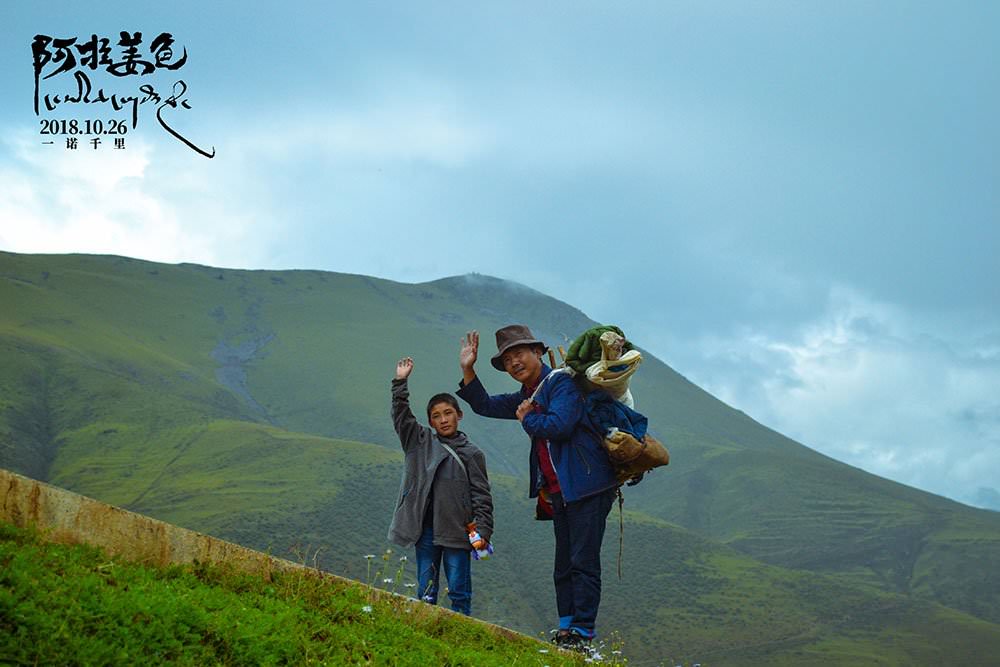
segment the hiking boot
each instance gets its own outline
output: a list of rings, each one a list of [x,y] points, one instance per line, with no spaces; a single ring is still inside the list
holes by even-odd
[[[589,638],[583,636],[578,633],[568,629],[560,629],[557,633],[553,640],[559,648],[584,653],[589,648],[591,641]]]

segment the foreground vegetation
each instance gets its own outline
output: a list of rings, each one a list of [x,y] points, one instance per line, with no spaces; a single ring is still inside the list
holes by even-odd
[[[278,665],[282,664],[477,665],[582,665],[579,656],[560,654],[531,639],[507,636],[489,627],[408,599],[328,577],[312,570],[275,574],[268,580],[216,565],[155,568],[124,562],[92,547],[46,544],[35,532],[0,523],[0,664],[77,664]]]

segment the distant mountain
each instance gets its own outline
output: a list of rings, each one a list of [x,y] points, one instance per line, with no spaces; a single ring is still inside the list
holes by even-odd
[[[307,554],[332,571],[364,579],[367,553],[381,552],[398,484],[401,456],[388,418],[389,384],[396,359],[407,354],[417,360],[411,386],[416,408],[434,392],[456,389],[458,338],[473,327],[484,334],[480,373],[490,391],[513,390],[512,381],[488,366],[494,328],[522,321],[549,343],[562,343],[594,323],[578,310],[521,285],[475,274],[411,286],[364,276],[312,271],[242,271],[190,265],[171,266],[118,257],[0,254],[0,466],[115,504],[281,555]],[[638,407],[671,450],[673,463],[626,492],[623,579],[617,580],[618,511],[609,519],[601,629],[623,631],[628,654],[638,659],[748,664],[863,664],[883,655],[889,664],[976,663],[1000,648],[1000,516],[896,484],[827,458],[767,428],[709,395],[646,352],[646,360],[632,384]],[[553,624],[550,526],[534,522],[526,494],[527,440],[516,424],[483,419],[469,412],[461,425],[487,454],[498,505],[497,557],[475,565],[475,614],[533,634]]]
[[[975,504],[983,508],[996,511],[1000,511],[1000,491],[991,487],[979,487],[974,497]]]

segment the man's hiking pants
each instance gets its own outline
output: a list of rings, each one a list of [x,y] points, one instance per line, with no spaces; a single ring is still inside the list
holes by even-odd
[[[596,619],[601,597],[601,571],[600,554],[607,518],[616,496],[613,489],[570,503],[563,503],[561,494],[552,494],[555,547],[554,580],[558,613],[560,618],[560,628],[573,630],[581,635],[589,638],[594,636]]]

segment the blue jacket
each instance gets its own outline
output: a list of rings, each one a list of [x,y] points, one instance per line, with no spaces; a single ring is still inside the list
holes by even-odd
[[[584,414],[584,398],[573,379],[566,372],[555,372],[550,379],[551,368],[542,364],[541,387],[537,390],[534,401],[541,407],[541,412],[527,413],[522,422],[522,427],[529,436],[547,438],[549,451],[564,501],[571,502],[591,496],[617,486],[616,476],[599,436],[589,425]],[[468,403],[476,414],[495,418],[516,419],[516,407],[530,395],[523,385],[520,392],[489,396],[478,377],[467,385],[461,382],[457,395]],[[543,482],[538,462],[536,448],[531,446],[529,463],[530,479],[529,497],[536,497]]]

